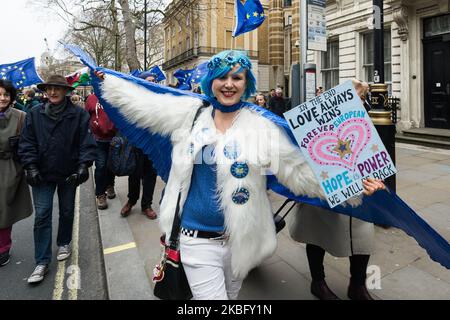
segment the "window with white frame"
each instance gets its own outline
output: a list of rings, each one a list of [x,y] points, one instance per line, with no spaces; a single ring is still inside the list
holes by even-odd
[[[373,32],[363,34],[363,74],[364,80],[369,83],[373,83],[374,61],[374,45]],[[392,79],[391,51],[391,30],[384,30],[384,75],[385,81],[389,86],[389,91],[390,91]]]
[[[339,42],[335,40],[336,41],[329,41],[327,44],[327,51],[322,53],[322,61],[321,59],[322,65],[321,69],[322,77],[322,84],[326,90],[330,89],[339,84]]]

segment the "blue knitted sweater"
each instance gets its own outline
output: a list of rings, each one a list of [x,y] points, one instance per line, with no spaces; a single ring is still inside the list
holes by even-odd
[[[194,165],[190,187],[183,209],[181,221],[181,226],[186,229],[207,231],[214,232],[222,232],[224,228],[224,218],[223,213],[220,207],[217,195],[217,181],[216,164],[208,164],[203,161],[196,161]],[[200,154],[205,150],[205,146]]]

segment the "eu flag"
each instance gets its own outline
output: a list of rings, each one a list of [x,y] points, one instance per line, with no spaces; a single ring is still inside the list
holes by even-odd
[[[203,77],[208,73],[208,69],[207,67],[208,61],[207,61],[203,63],[202,63],[195,68],[192,73],[190,78],[190,82],[191,86],[195,84],[197,84],[201,82]]]
[[[183,90],[191,90],[191,86],[189,82],[192,74],[195,69],[190,69],[182,70],[184,69],[179,69],[172,75],[178,80],[178,84],[177,88]]]
[[[251,31],[257,28],[264,22],[265,18],[265,14],[262,5],[259,0],[247,0],[243,6],[240,0],[235,0],[235,4],[236,24],[235,28],[233,32],[233,37],[237,37],[241,34]]]
[[[34,58],[35,57],[9,64],[0,65],[0,78],[6,80],[10,80],[16,88],[20,88],[43,82],[43,81],[37,73],[35,66],[35,60]]]
[[[133,76],[138,77],[139,77],[139,76],[141,73],[141,71],[137,69],[133,70],[129,73]]]

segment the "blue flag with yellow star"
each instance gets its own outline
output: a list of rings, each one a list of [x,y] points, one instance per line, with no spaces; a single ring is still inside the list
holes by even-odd
[[[236,23],[235,28],[232,35],[236,37],[242,34],[253,30],[257,28],[264,22],[265,18],[265,14],[262,5],[259,0],[247,0],[243,6],[240,0],[235,0],[235,9]]]
[[[208,61],[207,61],[203,63],[202,63],[195,68],[192,73],[190,78],[190,82],[191,86],[195,84],[199,84],[202,80],[204,76],[208,73],[208,69],[207,67]]]
[[[10,80],[16,88],[21,88],[35,84],[44,82],[37,73],[35,66],[35,57],[31,58],[20,61],[13,63],[0,65],[0,78],[6,80]]]
[[[183,90],[191,90],[191,86],[189,82],[191,78],[192,74],[195,69],[188,69],[184,70],[182,69],[178,69],[173,75],[178,81],[178,83],[177,88]]]

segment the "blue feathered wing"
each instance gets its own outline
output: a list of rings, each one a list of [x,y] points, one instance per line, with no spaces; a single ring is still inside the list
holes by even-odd
[[[371,223],[388,225],[399,228],[415,239],[421,247],[427,251],[431,259],[450,269],[450,244],[420,217],[404,202],[394,192],[384,191],[377,192],[372,196],[363,198],[363,204],[356,208],[337,206],[331,209],[327,203],[317,198],[312,198],[294,195],[284,186],[280,184],[274,176],[268,176],[268,188],[281,195],[297,201],[325,208],[338,213],[354,217]],[[141,149],[151,160],[160,177],[166,182],[170,172],[171,163],[172,145],[169,137],[151,133],[143,128],[139,128],[121,114],[119,109],[113,107],[101,97],[99,78],[92,76],[92,83],[96,94],[108,115],[122,134],[126,136],[133,144]],[[135,77],[111,70],[98,67],[93,60],[78,47],[71,45],[65,47],[73,52],[82,62],[93,70],[98,70],[140,85],[155,93],[164,94],[168,93],[174,96],[189,96],[212,103],[217,103],[206,96],[154,84]],[[293,143],[297,144],[285,120],[265,109],[247,102],[247,107],[253,109],[285,130]]]

